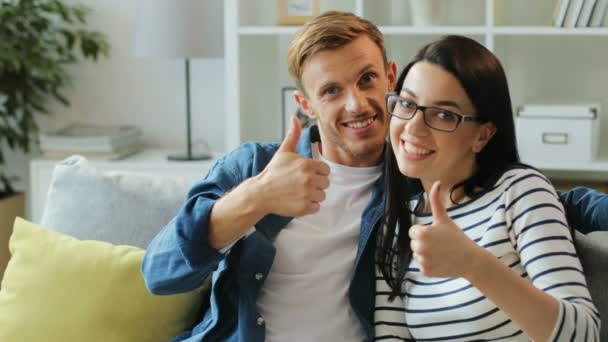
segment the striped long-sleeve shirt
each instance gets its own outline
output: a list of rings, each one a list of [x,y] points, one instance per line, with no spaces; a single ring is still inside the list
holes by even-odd
[[[515,169],[507,172],[501,177],[492,190],[472,200],[448,209],[448,214],[470,239],[489,251],[507,265],[514,272],[532,282],[534,286],[559,300],[559,315],[552,333],[551,341],[599,341],[600,320],[598,312],[591,300],[579,258],[577,256],[563,210],[555,191],[543,175],[532,169]],[[403,287],[404,297],[388,301],[390,290],[378,268],[376,272],[376,295],[375,324],[376,340],[415,341],[483,341],[493,340],[524,341],[531,340],[510,318],[464,278],[434,278],[423,276],[416,261],[412,259]],[[432,215],[416,214],[411,219],[416,224],[432,224]],[[417,201],[412,201],[412,208],[416,207]]]

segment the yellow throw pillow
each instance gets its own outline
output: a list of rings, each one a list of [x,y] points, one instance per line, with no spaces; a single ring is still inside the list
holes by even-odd
[[[200,290],[173,296],[154,296],[147,291],[140,270],[144,250],[130,246],[115,246],[101,241],[83,241],[45,229],[22,219],[16,219],[9,245],[12,256],[6,269],[0,292],[0,341],[7,342],[41,341],[54,342],[86,341],[91,342],[126,342],[153,341],[166,342],[194,324],[200,303]]]

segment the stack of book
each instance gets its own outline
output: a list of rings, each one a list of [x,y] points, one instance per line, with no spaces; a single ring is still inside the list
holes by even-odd
[[[600,27],[608,10],[608,0],[557,0],[555,9],[553,22],[555,27]]]
[[[72,124],[55,131],[40,134],[40,146],[43,157],[57,159],[62,159],[74,154],[78,154],[93,159],[106,159],[111,160],[120,159],[133,154],[139,151],[141,147],[141,140],[142,132],[138,127],[130,126],[107,126],[84,124]]]

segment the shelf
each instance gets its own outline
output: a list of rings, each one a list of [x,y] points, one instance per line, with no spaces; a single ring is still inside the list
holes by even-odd
[[[572,36],[608,36],[608,27],[592,28],[564,28],[544,26],[496,26],[492,27],[480,26],[396,26],[388,25],[386,26],[380,26],[380,30],[387,35],[409,35],[413,34],[428,35],[457,34],[471,35],[480,34],[509,35],[539,35]],[[238,33],[242,35],[293,35],[301,26],[243,26],[238,29]]]
[[[243,26],[238,29],[238,33],[242,35],[293,35],[301,26]]]
[[[541,170],[554,171],[564,171],[587,172],[604,172],[608,174],[608,160],[600,160],[602,161],[597,161],[585,163],[578,163],[566,162],[557,164],[547,163],[532,163],[533,166]]]
[[[490,29],[489,32],[498,35],[554,35],[559,36],[563,35],[584,36],[608,36],[608,28],[604,27],[598,28],[566,28],[543,26],[497,26]]]
[[[454,34],[462,34],[467,35],[480,34],[484,34],[489,30],[484,26],[381,26],[380,29],[385,35],[400,34],[416,34],[431,35]]]
[[[454,34],[467,36],[476,40],[498,56],[508,77],[511,100],[514,107],[539,99],[557,98],[574,102],[599,102],[602,108],[608,108],[606,89],[608,74],[604,56],[608,55],[608,27],[552,27],[552,14],[556,0],[460,0],[446,1],[448,15],[441,21],[442,25],[416,26],[409,0],[322,0],[322,10],[335,9],[351,11],[377,24],[384,35],[387,55],[401,66],[406,65],[421,47],[440,36]],[[281,104],[279,96],[281,88],[293,84],[285,66],[286,51],[291,38],[302,26],[278,26],[276,19],[276,0],[225,0],[227,11],[225,15],[226,39],[225,43],[226,75],[227,149],[231,150],[246,140],[279,140],[282,133],[280,120]],[[608,178],[608,146],[604,141],[599,148],[598,161],[590,163],[568,162],[565,155],[563,163],[533,164],[547,174],[555,174],[566,179],[594,179],[605,183]],[[599,134],[603,137],[608,135],[608,120],[602,121]],[[608,111],[603,111],[603,117],[607,118]]]
[[[394,34],[422,34],[426,35],[445,34],[484,34],[489,30],[484,26],[402,26],[392,26],[379,26],[380,30],[385,34],[389,35]],[[242,35],[293,35],[301,26],[243,26],[239,28],[238,33]]]

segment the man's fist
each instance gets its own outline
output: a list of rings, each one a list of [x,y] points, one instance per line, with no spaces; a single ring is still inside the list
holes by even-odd
[[[284,216],[296,217],[314,213],[319,210],[320,204],[325,198],[325,191],[329,186],[329,178],[330,168],[326,163],[297,155],[296,150],[302,130],[298,117],[292,116],[292,127],[270,162],[258,177],[262,186],[260,200],[264,201],[267,212]]]

